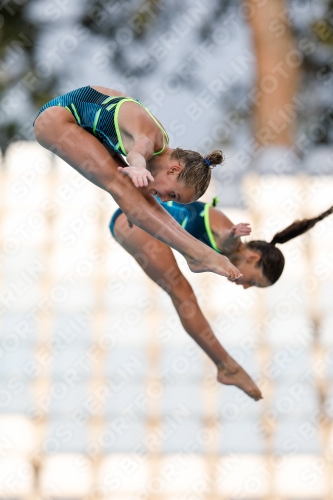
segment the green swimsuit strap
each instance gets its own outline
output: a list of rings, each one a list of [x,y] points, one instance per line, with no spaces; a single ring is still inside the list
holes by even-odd
[[[215,207],[218,201],[216,197],[215,196],[212,203],[206,203],[204,207],[204,222],[206,231],[211,245],[213,249],[219,253],[222,253],[217,246],[213,233],[211,229],[209,215],[209,211],[210,207]]]
[[[153,155],[157,155],[162,153],[164,150],[167,143],[169,142],[169,138],[167,133],[165,129],[164,128],[149,110],[148,108],[143,105],[144,104],[138,103],[141,104],[150,116],[155,122],[162,132],[163,134],[163,146],[161,150],[153,154]]]
[[[168,135],[165,130],[155,117],[152,114],[141,102],[131,98],[125,98],[117,103],[114,116],[114,123],[116,132],[120,147],[124,155],[127,155],[123,143],[118,122],[118,117],[120,106],[125,102],[134,102],[142,106],[147,112],[161,130],[163,133],[163,148],[159,151],[152,155],[156,155],[160,154],[164,151],[166,143],[168,143],[169,139]]]

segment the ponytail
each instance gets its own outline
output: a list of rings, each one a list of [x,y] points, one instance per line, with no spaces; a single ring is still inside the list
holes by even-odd
[[[333,213],[333,205],[332,207],[318,216],[312,219],[305,219],[300,221],[296,221],[282,231],[276,234],[275,235],[270,243],[259,240],[254,240],[246,243],[247,247],[254,251],[260,252],[261,258],[258,264],[262,269],[264,276],[273,284],[280,278],[285,264],[285,259],[281,251],[274,246],[277,244],[282,244],[304,233],[316,225],[315,224]]]
[[[304,219],[300,221],[296,221],[282,231],[276,234],[275,235],[270,243],[273,245],[286,243],[288,241],[304,233],[315,226],[316,223],[322,220],[333,213],[333,205],[332,207],[318,216],[314,218],[310,219]]]

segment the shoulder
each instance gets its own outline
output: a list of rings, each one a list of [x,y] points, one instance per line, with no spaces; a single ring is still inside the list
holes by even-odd
[[[225,230],[230,229],[233,225],[232,221],[222,212],[219,210],[211,206],[209,209],[209,215],[210,223],[212,230],[216,232]]]

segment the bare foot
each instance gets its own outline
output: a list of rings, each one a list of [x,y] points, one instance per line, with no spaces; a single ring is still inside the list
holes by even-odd
[[[220,362],[217,367],[218,368],[217,379],[220,383],[227,385],[234,385],[245,392],[245,393],[256,401],[257,401],[263,398],[259,389],[251,378],[246,372],[233,358],[229,357],[226,362]]]
[[[187,258],[187,262],[189,267],[192,272],[197,273],[210,271],[215,273],[226,277],[232,281],[240,278],[243,276],[237,268],[230,262],[228,258],[218,253],[212,250],[202,255],[200,261],[192,258]]]

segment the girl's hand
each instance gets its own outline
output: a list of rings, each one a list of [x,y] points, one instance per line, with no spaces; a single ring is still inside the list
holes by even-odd
[[[232,226],[232,228],[230,230],[230,235],[235,238],[243,236],[248,236],[251,232],[252,231],[249,223],[239,223],[239,224]]]
[[[148,180],[152,181],[153,183],[154,179],[150,172],[146,169],[141,167],[129,166],[127,167],[118,167],[118,171],[122,172],[124,174],[129,176],[132,180],[135,186],[139,188],[139,187],[143,187],[148,186]]]

